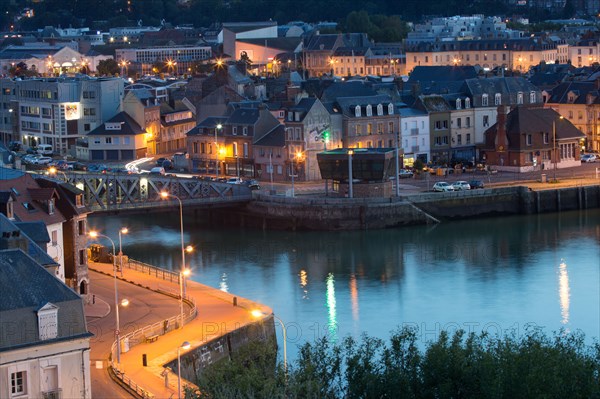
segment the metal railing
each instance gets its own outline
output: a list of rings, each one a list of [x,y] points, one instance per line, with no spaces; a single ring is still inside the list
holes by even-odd
[[[135,346],[146,341],[150,337],[162,336],[168,332],[179,328],[179,324],[181,316],[178,314],[165,320],[148,325],[128,333],[119,338],[122,346],[126,345],[130,349]],[[137,393],[139,397],[151,399],[155,397],[153,394],[129,378],[116,362],[117,354],[117,340],[111,346],[110,364],[115,376],[132,390]],[[166,281],[174,282],[178,282],[179,274],[168,270],[163,269],[141,262],[133,260],[129,260],[126,265],[131,269],[149,274]],[[183,314],[182,325],[185,325],[197,317],[197,306],[194,298],[183,297],[183,300],[191,306],[191,309]],[[174,294],[165,290],[170,295]]]

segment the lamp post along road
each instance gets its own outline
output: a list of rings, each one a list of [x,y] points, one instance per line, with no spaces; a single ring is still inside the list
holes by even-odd
[[[185,249],[184,245],[183,224],[183,214],[182,212],[183,208],[181,199],[177,196],[164,191],[160,193],[160,194],[163,199],[170,197],[176,198],[179,204],[180,218],[180,227],[181,249],[181,268],[179,276],[180,290],[180,324],[179,328],[183,328],[183,298],[186,294],[186,289],[184,280],[185,270]]]
[[[119,231],[119,251],[120,269],[121,277],[123,277],[123,262],[122,255],[123,257],[122,246],[122,234],[127,234],[128,232],[128,228],[121,228]]]
[[[121,365],[120,364],[121,347],[120,338],[120,332],[119,309],[119,301],[117,279],[116,263],[115,254],[115,244],[113,240],[109,237],[105,235],[100,234],[94,231],[89,232],[90,237],[95,238],[103,238],[108,239],[111,243],[113,252],[113,268],[114,286],[114,290],[115,319],[116,327],[115,332],[117,347],[117,364]],[[123,306],[127,306],[128,302],[127,300],[123,300]]]
[[[349,186],[348,191],[348,198],[353,198],[353,179],[352,160],[353,150],[349,149],[351,150],[348,150],[348,177],[349,175],[348,182]]]
[[[218,157],[219,153],[218,142],[217,133],[221,128],[222,130],[222,126],[221,124],[217,124],[215,131],[215,170],[216,178],[218,181],[219,171],[219,162]]]

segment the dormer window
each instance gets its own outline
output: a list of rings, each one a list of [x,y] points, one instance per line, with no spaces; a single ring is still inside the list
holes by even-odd
[[[536,103],[536,93],[535,91],[531,91],[530,94],[530,103],[532,104]]]
[[[38,324],[39,340],[45,340],[57,338],[58,334],[58,330],[57,313],[59,308],[55,305],[49,302],[37,311],[38,320]]]
[[[495,96],[495,105],[497,106],[501,105],[502,101],[501,100],[501,95],[500,93],[496,93]]]
[[[377,115],[379,116],[383,115],[383,108],[382,104],[378,104],[377,107]]]
[[[76,207],[78,207],[79,208],[84,206],[83,198],[83,194],[79,194],[75,196]]]
[[[49,215],[53,215],[55,211],[55,202],[54,198],[50,198],[52,199],[48,200],[48,213]]]
[[[232,135],[237,135],[237,126],[233,126],[232,129]]]
[[[482,97],[482,106],[487,107],[488,105],[488,96],[487,94],[483,94]]]
[[[8,219],[14,219],[14,212],[13,201],[8,201],[7,204],[7,215],[6,215]]]
[[[470,100],[470,98],[465,98],[465,108],[468,109],[471,107]]]
[[[242,133],[245,137],[248,133],[248,129],[247,127],[243,127],[242,129]]]
[[[369,105],[367,105],[366,110],[366,116],[368,117],[372,116],[372,107],[369,103]]]
[[[522,92],[518,92],[517,95],[517,104],[523,104],[523,94]]]
[[[456,109],[458,110],[462,108],[462,106],[461,99],[456,99]]]
[[[361,108],[358,104],[355,108],[355,117],[361,117]]]
[[[389,115],[393,115],[394,113],[394,107],[392,103],[388,104],[388,113]]]

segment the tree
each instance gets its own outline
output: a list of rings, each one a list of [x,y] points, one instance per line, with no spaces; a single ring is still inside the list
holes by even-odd
[[[120,72],[120,68],[116,60],[112,59],[105,59],[107,60],[103,60],[99,61],[97,68],[97,74],[101,76],[109,76],[116,75]]]

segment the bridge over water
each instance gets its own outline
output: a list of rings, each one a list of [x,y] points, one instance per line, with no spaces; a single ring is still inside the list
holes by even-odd
[[[247,202],[252,199],[252,192],[247,186],[202,180],[194,178],[188,178],[142,174],[113,174],[68,172],[64,173],[60,172],[58,178],[63,177],[67,181],[84,192],[84,199],[85,205],[95,212],[110,212],[130,210],[140,210],[179,205],[178,201],[174,198],[162,199],[160,193],[164,191],[179,198],[183,205],[193,205],[197,207],[223,207],[235,205]]]

